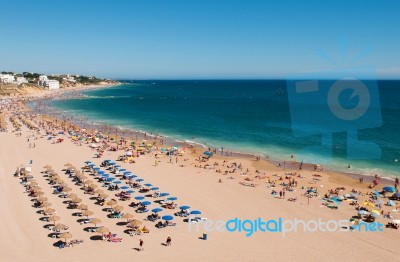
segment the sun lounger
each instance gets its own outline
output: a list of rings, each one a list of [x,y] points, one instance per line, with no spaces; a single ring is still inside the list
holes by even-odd
[[[338,206],[327,205],[328,208],[333,209],[338,209]]]
[[[89,228],[88,231],[91,232],[96,232],[96,229],[98,228],[92,227],[94,228]]]
[[[138,230],[134,230],[131,232],[135,235],[142,235],[142,232]]]
[[[122,238],[119,238],[113,237],[109,239],[109,242],[117,243],[122,242]]]
[[[193,224],[197,224],[199,221],[195,218],[190,218],[188,221],[188,223]]]
[[[148,233],[151,231],[148,229],[142,229],[144,228],[138,230],[142,233]]]

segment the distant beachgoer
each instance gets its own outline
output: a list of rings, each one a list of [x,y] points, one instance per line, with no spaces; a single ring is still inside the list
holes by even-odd
[[[222,183],[222,180],[220,178],[218,182],[221,183]]]
[[[281,190],[279,193],[279,198],[281,199],[283,194]]]
[[[171,238],[172,237],[168,236],[166,241],[166,245],[169,246],[171,245]]]
[[[144,242],[141,238],[139,241],[139,251],[140,251],[144,250],[143,246]]]

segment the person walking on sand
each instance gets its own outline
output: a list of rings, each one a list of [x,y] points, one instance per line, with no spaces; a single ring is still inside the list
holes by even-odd
[[[282,194],[283,194],[281,190],[279,193],[279,198],[281,199],[282,198]]]
[[[139,251],[145,250],[143,248],[143,246],[144,242],[141,238],[139,241]]]
[[[166,241],[166,245],[169,246],[171,245],[171,238],[172,237],[168,236]]]

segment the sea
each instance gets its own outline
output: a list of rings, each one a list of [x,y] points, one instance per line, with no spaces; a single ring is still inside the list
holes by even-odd
[[[172,139],[219,149],[263,156],[272,160],[289,161],[293,160],[324,165],[328,169],[365,175],[400,176],[400,81],[390,80],[369,80],[354,82],[339,83],[335,80],[129,80],[120,85],[108,88],[84,91],[80,97],[52,100],[48,105],[63,114],[94,123],[164,135]]]

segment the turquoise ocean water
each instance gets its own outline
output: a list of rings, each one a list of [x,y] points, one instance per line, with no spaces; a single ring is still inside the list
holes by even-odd
[[[371,150],[358,143],[352,144],[347,135],[348,122],[344,126],[344,130],[332,129],[332,117],[324,109],[327,105],[326,99],[288,99],[287,81],[281,80],[156,80],[152,81],[130,81],[123,85],[98,90],[84,91],[86,97],[77,99],[53,100],[49,105],[68,115],[85,117],[92,122],[111,124],[118,127],[163,134],[177,140],[194,142],[224,149],[264,155],[274,159],[289,160],[292,154],[298,160],[320,162],[329,167],[343,171],[365,174],[396,175],[400,176],[400,81],[378,81],[380,106],[372,109],[371,119],[366,115],[361,131],[356,120],[352,125],[359,139],[374,143],[380,147],[381,153],[377,159],[348,159],[348,147],[356,147],[359,152]],[[332,159],[310,153],[308,156],[297,154],[303,147],[321,145],[321,129],[328,133],[332,130]],[[318,119],[317,124],[301,125],[302,119],[293,119],[293,107],[306,117],[314,117]],[[345,103],[350,108],[358,103],[356,98],[343,92]],[[305,135],[300,136],[293,132],[293,121],[297,122],[295,128],[304,128]],[[378,114],[381,118],[381,124],[375,121]],[[368,122],[374,123],[368,128]]]

